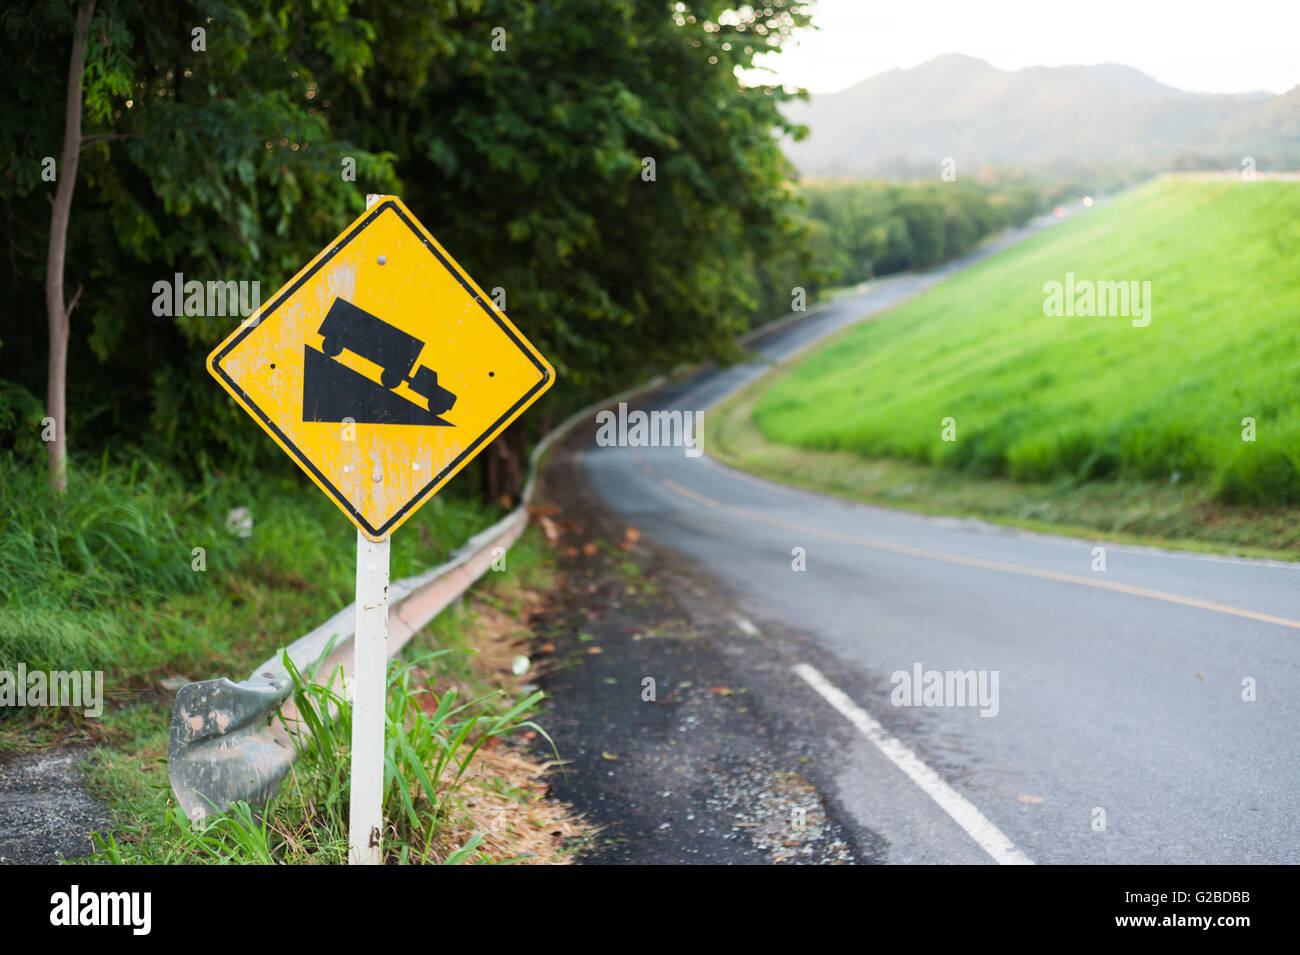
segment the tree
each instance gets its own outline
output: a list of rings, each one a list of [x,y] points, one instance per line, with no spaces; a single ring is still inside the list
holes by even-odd
[[[69,348],[68,404],[80,441],[139,448],[201,467],[216,454],[223,468],[277,466],[278,452],[203,372],[203,357],[237,318],[152,314],[153,283],[174,277],[258,281],[268,297],[362,209],[366,192],[398,192],[481,285],[506,289],[508,313],[560,370],[560,383],[525,427],[678,362],[729,356],[732,340],[757,316],[789,308],[790,285],[807,285],[807,253],[793,214],[792,171],[780,152],[779,134],[791,131],[778,109],[793,94],[777,85],[745,85],[736,76],[808,21],[808,2],[786,0],[739,7],[721,1],[628,3],[624,0],[359,0],[207,0],[202,4],[98,0],[85,75],[85,125],[75,227],[67,234],[67,268],[87,281]],[[0,104],[0,190],[10,249],[9,269],[0,269],[0,297],[20,314],[46,277],[28,251],[43,242],[44,185],[30,171],[56,134],[47,118],[60,111],[49,91],[48,61],[66,56],[69,0],[45,0],[28,11],[0,13],[0,82],[15,95]],[[44,363],[44,343],[22,323],[2,333],[0,396],[37,388],[32,369]],[[525,435],[514,433],[495,454],[489,489],[517,490]],[[190,45],[195,29],[207,31],[202,52]],[[342,179],[339,164],[354,161],[355,178]],[[104,77],[122,77],[120,88],[106,90]]]
[[[85,66],[85,43],[94,10],[95,0],[82,0],[75,20],[69,65],[66,98],[64,140],[58,174],[56,195],[52,201],[46,275],[46,304],[49,335],[47,414],[53,421],[53,439],[47,442],[50,486],[58,494],[66,490],[67,435],[66,392],[68,343],[70,328],[70,317],[84,289],[80,286],[70,302],[65,302],[64,277],[68,227],[82,141],[82,78]]]
[[[88,440],[190,462],[219,447],[226,467],[276,461],[275,453],[212,384],[201,363],[209,347],[228,333],[237,316],[160,316],[154,312],[154,284],[180,273],[202,280],[258,281],[269,291],[294,272],[364,204],[364,191],[393,191],[392,161],[331,135],[328,96],[317,96],[320,86],[356,82],[371,59],[372,32],[340,3],[313,10],[289,0],[156,4],[127,0],[98,0],[85,46],[84,114],[75,220],[64,234],[66,271],[85,281],[75,334],[63,333],[68,422]],[[59,149],[64,87],[51,81],[49,62],[66,62],[73,18],[68,0],[46,0],[27,9],[0,13],[0,85],[12,93],[0,106],[0,189],[9,260],[0,275],[0,296],[16,316],[31,312],[37,290],[53,282],[45,251],[60,233],[41,222],[55,185],[41,179],[42,156]],[[47,384],[39,370],[59,354],[58,341],[45,342],[29,323],[14,322],[0,332],[0,421],[24,447],[35,393]],[[319,48],[326,79],[320,84],[301,63]],[[356,168],[356,182],[340,176],[342,156]],[[57,186],[66,191],[72,183],[64,161]]]
[[[732,341],[765,308],[789,309],[790,288],[763,278],[800,248],[792,221],[791,170],[781,153],[778,134],[789,129],[777,107],[793,95],[777,85],[744,85],[737,77],[760,53],[777,51],[791,31],[808,23],[807,3],[779,0],[752,7],[719,2],[629,3],[622,0],[448,4],[438,19],[420,15],[423,4],[389,0],[364,9],[379,36],[409,38],[376,62],[364,84],[334,91],[336,119],[354,140],[393,152],[407,202],[480,284],[506,290],[509,315],[557,367],[559,382],[546,404],[573,406],[680,363],[729,355]],[[500,484],[487,476],[488,496],[515,492],[526,437],[517,429],[503,437],[512,467],[494,451],[484,459],[503,476]],[[530,427],[545,417],[545,409],[521,426]],[[504,44],[492,45],[496,30],[504,30]]]

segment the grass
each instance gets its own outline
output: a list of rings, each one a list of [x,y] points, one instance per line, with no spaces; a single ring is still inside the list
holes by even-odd
[[[0,669],[11,669],[21,660],[31,669],[103,670],[109,690],[125,692],[174,673],[196,680],[227,674],[241,680],[248,670],[352,599],[355,580],[355,531],[333,504],[296,472],[235,478],[210,476],[195,484],[150,460],[77,462],[65,498],[50,495],[40,463],[0,456],[0,511],[6,527],[0,538]],[[464,540],[499,516],[499,509],[449,497],[436,497],[392,543],[392,578],[398,579],[445,560]],[[238,508],[246,509],[252,522],[249,537],[227,528],[227,517]]]
[[[1108,481],[1193,484],[1219,503],[1272,507],[1300,503],[1300,183],[1163,179],[1100,206],[962,273],[879,320],[851,328],[784,371],[752,404],[752,419],[765,441],[800,449],[932,465],[973,477],[1032,483]],[[1153,306],[1149,327],[1133,327],[1128,318],[1044,316],[1044,282],[1064,280],[1068,271],[1081,280],[1150,281]],[[957,441],[942,440],[943,419],[955,419]],[[1243,418],[1255,419],[1256,441],[1243,441]]]
[[[1026,530],[1088,538],[1101,534],[1118,543],[1171,547],[1208,553],[1288,560],[1300,560],[1300,513],[1288,507],[1267,509],[1227,506],[1216,500],[1208,487],[1187,482],[1127,480],[1080,482],[1069,480],[1028,484],[1003,478],[986,478],[936,466],[886,458],[868,459],[851,452],[806,450],[768,441],[754,424],[751,410],[768,381],[762,380],[710,413],[710,455],[729,465],[772,480],[867,503],[925,513],[971,516]]]
[[[304,729],[297,741],[301,754],[278,798],[262,810],[240,803],[199,823],[188,822],[179,808],[168,800],[161,807],[161,818],[133,817],[115,834],[97,835],[95,861],[111,864],[343,864],[348,856],[351,706],[337,690],[338,683],[310,684],[295,672],[295,698]],[[440,693],[428,684],[428,669],[446,649],[389,668],[383,789],[385,861],[398,864],[516,861],[494,858],[484,850],[485,833],[472,833],[462,844],[451,837],[465,809],[462,795],[466,774],[485,745],[526,727],[545,733],[526,717],[542,698],[538,691],[497,707],[494,693],[461,702],[454,687]]]
[[[532,634],[525,623],[553,582],[553,571],[546,551],[531,530],[508,552],[507,571],[487,574],[460,606],[446,610],[411,640],[389,673],[384,793],[385,861],[391,864],[554,863],[569,862],[590,835],[590,829],[563,804],[547,800],[549,765],[532,758],[509,740],[521,736],[549,738],[529,717],[542,699],[532,686],[511,672],[511,661],[526,650]],[[105,864],[339,864],[347,860],[350,706],[340,697],[336,680],[310,686],[298,675],[295,700],[311,732],[277,799],[262,810],[239,803],[195,828],[176,805],[167,783],[165,758],[170,707],[140,697],[113,719],[113,744],[100,746],[88,767],[92,792],[112,809],[113,825],[97,836],[98,850],[90,861]]]
[[[55,499],[47,491],[42,464],[0,456],[0,589],[0,669],[105,670],[105,708],[99,720],[70,708],[0,708],[0,750],[29,751],[72,739],[97,744],[87,766],[90,791],[110,809],[114,822],[99,838],[98,863],[338,863],[346,860],[349,708],[332,688],[299,686],[298,703],[317,716],[317,733],[266,812],[239,804],[194,830],[170,795],[165,758],[174,693],[159,685],[163,677],[243,679],[253,667],[352,600],[355,577],[355,532],[333,505],[294,471],[236,479],[213,474],[195,483],[149,460],[76,462],[67,496]],[[529,720],[541,697],[510,673],[510,661],[528,647],[527,619],[550,584],[548,559],[530,531],[509,551],[505,572],[487,574],[461,607],[445,611],[414,638],[390,674],[385,801],[387,861],[395,863],[537,861],[566,861],[587,830],[563,805],[544,800],[547,767],[505,741],[514,735],[546,735]],[[436,565],[501,514],[500,508],[441,495],[422,508],[391,541],[392,578],[397,580]],[[241,507],[253,518],[249,537],[227,527],[227,516]]]
[[[1255,193],[1252,183],[1164,180],[1145,186],[965,271],[878,319],[851,328],[785,364],[711,412],[711,454],[734,466],[769,478],[857,500],[929,513],[964,514],[1035,530],[1258,557],[1300,559],[1300,523],[1294,487],[1300,468],[1300,353],[1294,350],[1300,320],[1300,185],[1276,182]],[[1122,318],[1053,318],[1042,315],[1042,285],[1069,272],[1080,278],[1151,280],[1154,303],[1151,325],[1140,329]],[[943,442],[940,422],[955,418],[958,441]],[[1256,442],[1242,441],[1243,417],[1256,419]]]

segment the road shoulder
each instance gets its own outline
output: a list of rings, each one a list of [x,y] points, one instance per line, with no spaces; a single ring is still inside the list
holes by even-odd
[[[604,829],[582,861],[591,864],[648,863],[834,864],[884,862],[888,848],[880,836],[853,823],[834,789],[834,744],[811,730],[810,708],[817,703],[789,670],[796,658],[776,645],[790,636],[755,632],[736,614],[724,584],[682,556],[653,547],[634,528],[597,506],[582,480],[578,450],[590,436],[582,433],[558,448],[546,468],[540,506],[555,546],[563,580],[552,609],[534,619],[534,657],[543,667],[538,681],[552,701],[543,719],[565,761],[565,773],[555,781],[554,793]]]

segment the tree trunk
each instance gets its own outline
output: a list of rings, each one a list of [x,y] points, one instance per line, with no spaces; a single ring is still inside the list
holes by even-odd
[[[76,17],[70,61],[65,117],[65,135],[61,160],[57,173],[57,190],[53,200],[47,262],[46,297],[49,332],[49,349],[47,414],[54,422],[53,440],[47,445],[51,489],[59,493],[66,491],[67,436],[66,431],[66,372],[71,310],[76,305],[77,295],[70,304],[65,304],[64,272],[69,220],[81,144],[82,86],[85,58],[85,42],[96,0],[82,0]]]
[[[518,503],[518,498],[526,480],[525,457],[525,432],[513,425],[496,438],[482,454],[483,466],[481,488],[484,500],[501,504],[508,507]]]

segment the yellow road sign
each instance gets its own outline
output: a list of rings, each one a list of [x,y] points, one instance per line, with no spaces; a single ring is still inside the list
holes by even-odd
[[[554,383],[552,367],[396,197],[384,197],[351,225],[209,355],[208,367],[213,376],[371,540],[383,540]]]

